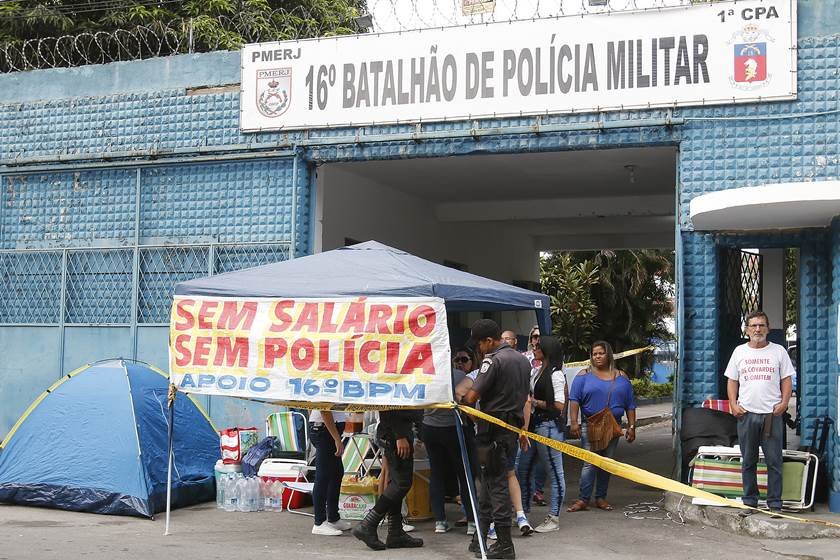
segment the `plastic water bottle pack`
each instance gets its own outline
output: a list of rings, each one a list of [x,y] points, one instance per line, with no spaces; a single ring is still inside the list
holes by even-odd
[[[230,473],[222,476],[217,491],[217,506],[227,512],[282,511],[281,502],[282,486],[278,481],[270,482],[264,481],[258,477],[246,477],[239,473]]]

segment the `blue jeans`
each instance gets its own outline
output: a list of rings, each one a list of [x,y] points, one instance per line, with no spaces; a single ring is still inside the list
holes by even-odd
[[[335,456],[336,449],[334,439],[326,428],[321,427],[311,429],[311,439],[316,451],[315,462],[315,477],[312,494],[314,514],[314,525],[320,525],[325,521],[335,522],[339,520],[338,505],[341,483],[344,472],[342,458]],[[340,435],[344,428],[344,423],[335,423]]]
[[[550,515],[559,515],[560,509],[565,497],[566,489],[562,456],[561,452],[537,442],[532,441],[530,449],[521,455],[518,467],[518,477],[522,494],[523,507],[527,514],[530,509],[530,504],[533,493],[539,463],[546,465],[546,473],[551,486]],[[534,429],[535,433],[554,440],[565,441],[565,436],[553,420],[547,420],[536,425]]]
[[[580,482],[580,492],[579,499],[588,504],[592,496],[593,486],[595,487],[595,496],[596,500],[606,498],[610,475],[608,472],[596,467],[589,463],[584,462],[581,473]],[[615,453],[620,437],[615,437],[604,450],[593,452],[599,455],[610,458],[614,457]],[[581,426],[581,443],[583,448],[591,451],[590,445],[588,439],[586,422],[584,421]]]
[[[778,509],[782,507],[781,495],[782,491],[782,474],[783,464],[782,447],[784,424],[781,416],[776,416],[748,412],[737,421],[737,431],[742,457],[742,465],[743,503],[753,507],[757,506],[759,495],[757,480],[757,468],[759,445],[763,450],[768,471],[767,504],[769,508]],[[769,437],[765,437],[763,432],[764,420],[768,415],[771,419],[771,433]]]

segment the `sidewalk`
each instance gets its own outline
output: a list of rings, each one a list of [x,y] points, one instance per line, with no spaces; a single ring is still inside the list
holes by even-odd
[[[644,426],[672,420],[673,403],[669,401],[668,402],[648,404],[646,403],[641,403],[637,405],[637,417],[636,422],[637,426]]]
[[[0,560],[24,558],[31,560],[62,560],[69,557],[97,560],[176,557],[180,560],[205,560],[301,558],[305,560],[369,560],[373,558],[409,560],[444,560],[474,557],[466,551],[469,540],[461,528],[442,534],[435,534],[432,520],[417,522],[415,535],[425,539],[424,548],[374,554],[352,536],[322,537],[311,535],[312,518],[287,513],[225,513],[211,502],[173,511],[169,536],[163,537],[165,515],[159,514],[155,520],[89,514],[0,504]],[[590,557],[605,560],[685,560],[718,560],[731,557],[746,560],[832,559],[837,558],[837,539],[761,540],[742,531],[724,530],[688,519],[684,524],[666,517],[661,509],[640,515],[627,515],[641,503],[662,507],[663,492],[612,476],[608,497],[616,510],[607,512],[593,508],[573,514],[561,509],[561,530],[554,533],[514,538],[518,559],[545,559],[547,553],[561,557]],[[615,459],[669,477],[672,470],[670,403],[639,406],[637,421],[654,422],[640,427],[635,443],[620,442]],[[577,496],[581,462],[565,456],[566,506]],[[548,507],[533,507],[529,518],[538,524],[548,512]],[[456,506],[447,505],[450,522],[462,515]]]

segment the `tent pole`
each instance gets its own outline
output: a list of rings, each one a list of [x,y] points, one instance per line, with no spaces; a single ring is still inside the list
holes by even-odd
[[[465,472],[470,498],[472,513],[476,529],[482,559],[486,559],[486,545],[479,521],[477,493],[475,489],[471,466],[465,440],[462,422],[462,417],[460,412],[457,408],[452,410],[456,416],[456,429],[461,450],[462,461]]]
[[[173,432],[175,399],[177,392],[176,386],[170,383],[168,400],[169,410],[168,435],[168,457],[167,480],[166,518],[164,536],[169,536],[169,531],[171,504],[172,473],[173,459]]]

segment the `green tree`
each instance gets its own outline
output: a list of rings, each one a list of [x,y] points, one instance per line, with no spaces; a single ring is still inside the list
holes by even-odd
[[[609,341],[617,352],[648,345],[656,339],[670,340],[671,336],[665,320],[673,315],[674,280],[673,251],[643,249],[614,251],[606,250],[588,254],[578,254],[576,258],[584,260],[591,259],[598,267],[599,273],[598,282],[593,288],[593,294],[598,306],[597,326],[593,333],[596,338]],[[632,375],[637,374],[652,362],[652,354],[648,353],[622,362],[622,368]]]
[[[616,352],[649,345],[654,339],[669,339],[671,335],[665,321],[673,315],[673,286],[674,278],[673,255],[671,251],[649,250],[632,250],[612,251],[607,250],[594,252],[561,252],[544,255],[540,262],[542,291],[551,297],[553,332],[563,343],[569,360],[587,359],[589,347],[594,340],[602,339],[611,342]],[[620,366],[632,375],[641,371],[652,359],[651,353],[624,360]]]
[[[21,48],[27,40],[75,36],[76,40],[59,44],[38,54],[55,60],[59,66],[71,66],[85,63],[97,49],[106,51],[108,60],[139,58],[152,55],[215,50],[236,50],[245,43],[305,38],[356,33],[354,18],[364,11],[365,0],[19,0],[0,3],[0,49]],[[114,36],[116,40],[108,40],[106,35]]]
[[[588,358],[588,351],[592,338],[598,308],[593,296],[593,287],[598,281],[598,269],[592,260],[574,262],[570,253],[554,253],[545,255],[540,260],[541,289],[550,299],[553,334],[559,338],[565,350],[567,360],[578,360]]]

